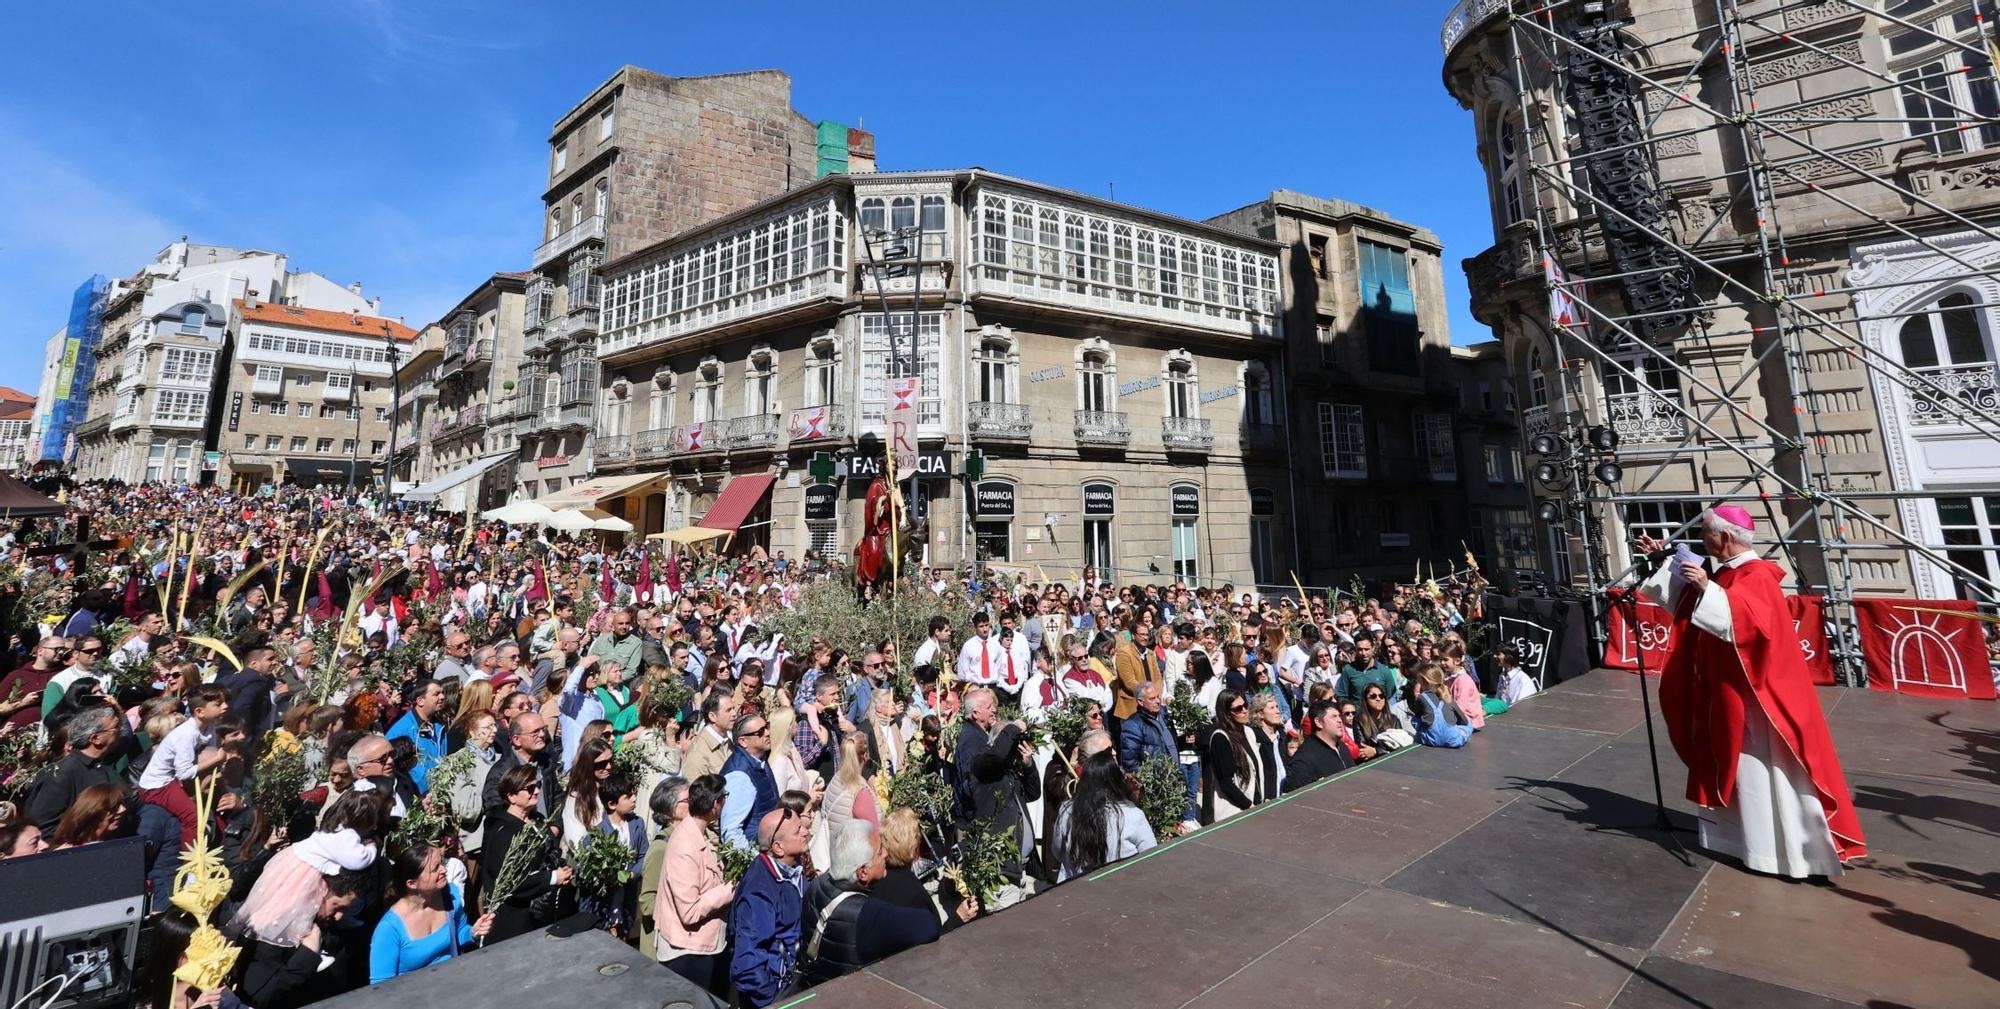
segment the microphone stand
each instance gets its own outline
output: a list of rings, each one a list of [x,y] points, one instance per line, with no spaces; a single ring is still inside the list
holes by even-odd
[[[1652,826],[1664,835],[1674,848],[1679,849],[1680,845],[1672,839],[1675,832],[1693,832],[1673,824],[1665,805],[1663,783],[1657,752],[1649,676],[1646,664],[1646,651],[1639,637],[1641,629],[1638,586],[1655,571],[1660,560],[1649,555],[1634,585],[1613,598],[1613,605],[1623,608],[1629,634],[1633,636],[1637,671],[1640,681],[1649,760],[1655,797],[1655,820]]]

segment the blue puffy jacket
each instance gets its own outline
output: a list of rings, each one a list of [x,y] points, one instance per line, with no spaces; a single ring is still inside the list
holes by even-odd
[[[1419,692],[1417,696],[1421,710],[1419,714],[1418,740],[1424,745],[1451,748],[1463,747],[1473,734],[1473,728],[1468,724],[1454,724],[1449,721],[1444,710],[1444,702],[1428,692]]]

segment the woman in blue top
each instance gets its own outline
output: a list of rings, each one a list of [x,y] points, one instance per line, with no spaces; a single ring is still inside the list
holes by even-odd
[[[447,884],[444,850],[433,846],[417,845],[394,851],[391,861],[392,885],[396,898],[374,930],[370,950],[370,984],[376,984],[448,959],[471,947],[490,930],[493,917],[491,913],[469,922],[458,887]]]

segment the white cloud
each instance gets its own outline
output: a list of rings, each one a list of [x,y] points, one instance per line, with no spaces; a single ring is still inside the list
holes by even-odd
[[[90,274],[130,274],[183,232],[169,217],[98,180],[88,167],[34,143],[27,132],[0,118],[0,135],[10,136],[8,172],[0,172],[0,205],[10,209],[0,216],[0,302],[11,306],[21,328],[0,334],[0,384],[34,389],[44,340],[66,321],[71,293]]]

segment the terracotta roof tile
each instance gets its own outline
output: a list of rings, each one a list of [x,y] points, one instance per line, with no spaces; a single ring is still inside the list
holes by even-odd
[[[417,331],[399,323],[379,317],[261,302],[253,306],[238,298],[233,304],[244,319],[319,331],[378,337],[386,326],[396,339],[403,342],[414,342],[418,336]]]
[[[0,402],[22,402],[31,404],[35,401],[33,395],[8,387],[0,386]]]

